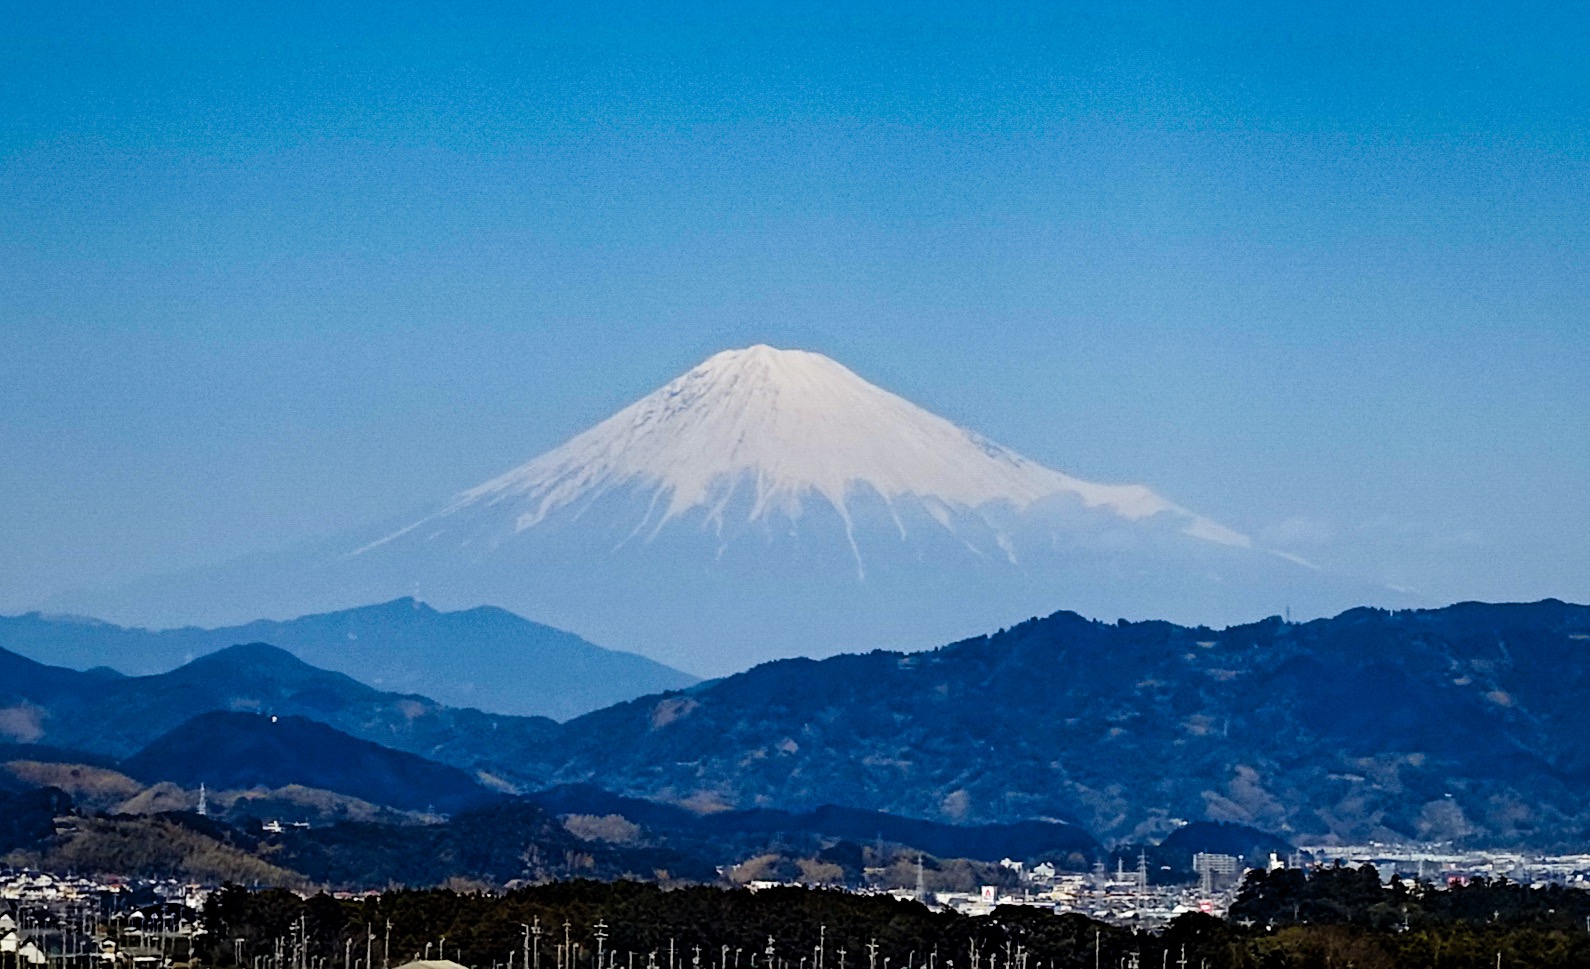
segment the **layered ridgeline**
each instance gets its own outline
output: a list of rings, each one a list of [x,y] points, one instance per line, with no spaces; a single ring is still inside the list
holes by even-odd
[[[38,661],[83,669],[103,667],[127,674],[146,675],[171,670],[197,658],[235,644],[266,642],[286,650],[314,666],[343,673],[392,693],[423,693],[449,705],[480,708],[494,712],[564,719],[641,695],[689,686],[696,678],[638,655],[601,648],[572,634],[536,623],[498,608],[484,607],[444,613],[406,596],[386,603],[283,621],[257,621],[235,627],[154,630],[127,628],[100,621],[32,614],[0,618],[0,646]]]
[[[1276,619],[1218,630],[1156,622],[1104,624],[1066,612],[926,653],[888,653],[779,661],[678,694],[639,700],[582,717],[560,728],[552,779],[593,781],[612,791],[717,807],[775,806],[795,811],[835,802],[911,816],[968,822],[1051,817],[1072,820],[1103,838],[1136,840],[1171,829],[1175,819],[1237,821],[1299,840],[1423,840],[1566,845],[1580,843],[1590,824],[1590,737],[1582,713],[1590,696],[1590,607],[1548,601],[1525,605],[1464,604],[1431,611],[1352,610],[1332,619],[1295,624]]]
[[[329,725],[361,739],[464,768],[495,784],[489,772],[494,765],[530,760],[558,735],[558,724],[549,718],[507,716],[442,705],[424,696],[376,690],[342,674],[319,669],[274,646],[256,643],[229,647],[165,673],[131,678],[102,670],[80,671],[45,665],[0,648],[0,744],[10,742],[88,752],[115,760],[128,757],[196,716],[222,711],[305,718]]]
[[[1141,485],[1099,484],[1046,468],[880,389],[821,354],[760,347],[721,353],[558,448],[439,505],[432,513],[324,544],[53,604],[123,622],[220,622],[338,607],[413,592],[448,608],[489,603],[697,672],[721,674],[779,655],[820,655],[879,646],[917,648],[1065,606],[1093,616],[1157,616],[1223,624],[1283,611],[1318,615],[1393,594],[1331,578],[1286,557],[1254,548],[1248,538]]]
[[[144,782],[168,781],[191,789],[203,784],[216,789],[280,788],[293,784],[350,796],[374,804],[403,810],[453,812],[487,804],[494,796],[464,771],[354,737],[308,718],[212,711],[196,717],[160,737],[118,765],[122,772]]]
[[[1332,619],[1296,624],[1275,619],[1217,630],[1155,622],[1105,624],[1065,612],[922,654],[882,653],[774,662],[728,678],[620,704],[564,723],[447,708],[419,696],[383,693],[264,645],[232,648],[159,676],[132,678],[46,667],[0,650],[0,738],[127,758],[207,711],[241,710],[313,719],[360,738],[458,767],[492,789],[530,791],[576,782],[702,811],[774,809],[803,815],[833,805],[943,822],[1012,823],[1045,818],[1069,820],[1107,840],[1152,840],[1182,820],[1237,821],[1299,841],[1411,839],[1548,846],[1579,844],[1590,825],[1590,736],[1582,722],[1590,687],[1590,607],[1547,601],[1520,605],[1465,604],[1429,611],[1352,610]],[[624,815],[646,825],[662,816],[566,799],[559,812]]]

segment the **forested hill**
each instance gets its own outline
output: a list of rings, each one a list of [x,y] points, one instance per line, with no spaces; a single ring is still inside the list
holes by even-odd
[[[945,820],[984,821],[1052,817],[1076,821],[1104,838],[1147,834],[1177,818],[1240,821],[1295,838],[1332,833],[1346,839],[1410,837],[1547,844],[1576,840],[1589,827],[1590,735],[1582,711],[1590,701],[1590,608],[1551,600],[1530,604],[1465,604],[1425,611],[1357,610],[1300,625],[1275,619],[1216,631],[1161,622],[1102,623],[1065,612],[922,654],[875,653],[773,663],[690,690],[621,704],[565,724],[546,764],[549,780],[591,780],[611,790],[709,806],[804,808],[843,804]]]
[[[501,763],[518,763],[558,734],[558,724],[547,718],[505,716],[443,706],[426,697],[378,691],[345,675],[315,668],[282,650],[260,642],[221,649],[167,673],[133,678],[47,666],[0,648],[0,738],[72,748],[120,760],[198,715],[216,711],[249,711],[309,718],[363,739],[473,771]]]
[[[1300,842],[1327,835],[1349,841],[1407,839],[1540,846],[1579,844],[1590,827],[1590,735],[1581,721],[1590,693],[1590,607],[1547,601],[1512,605],[1465,604],[1429,611],[1354,610],[1330,619],[1292,625],[1277,619],[1220,630],[1153,622],[1104,624],[1066,612],[924,653],[882,652],[770,663],[729,678],[617,705],[565,723],[447,708],[421,697],[382,693],[263,645],[234,647],[160,676],[124,678],[52,668],[0,651],[0,707],[16,739],[124,757],[195,715],[217,710],[251,710],[312,718],[369,741],[393,746],[528,790],[588,781],[612,792],[673,802],[698,810],[767,808],[796,813],[833,805],[960,823],[1072,820],[1104,840],[1156,841],[1181,820],[1237,821]]]

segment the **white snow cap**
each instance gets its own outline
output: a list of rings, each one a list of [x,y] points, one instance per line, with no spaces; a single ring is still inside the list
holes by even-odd
[[[553,450],[458,497],[450,510],[511,500],[524,502],[516,527],[531,528],[556,509],[609,490],[636,487],[654,490],[664,521],[704,505],[721,511],[728,495],[751,488],[753,521],[775,510],[798,515],[803,500],[819,495],[844,515],[847,496],[868,488],[889,501],[909,497],[956,512],[1001,502],[1020,510],[1051,495],[1066,494],[1134,521],[1167,512],[1186,518],[1185,533],[1224,544],[1249,545],[1248,538],[1172,503],[1143,486],[1093,484],[1047,468],[961,428],[863,380],[841,364],[818,353],[759,346],[718,353],[694,369]]]

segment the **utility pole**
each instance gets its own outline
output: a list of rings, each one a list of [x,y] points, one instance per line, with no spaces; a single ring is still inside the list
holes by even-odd
[[[604,920],[599,919],[594,928],[594,934],[597,944],[597,969],[605,969],[604,964],[604,951],[605,941],[608,936],[607,931],[607,927]]]

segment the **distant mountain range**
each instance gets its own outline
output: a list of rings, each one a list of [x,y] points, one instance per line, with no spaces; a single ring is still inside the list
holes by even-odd
[[[158,676],[130,678],[52,668],[0,651],[0,731],[11,739],[126,758],[197,715],[217,710],[307,717],[367,740],[457,767],[488,787],[529,791],[576,783],[704,812],[786,812],[777,825],[837,806],[941,823],[999,824],[1055,819],[1115,841],[1154,841],[1188,820],[1232,821],[1299,840],[1409,839],[1548,846],[1576,843],[1590,827],[1590,734],[1581,725],[1590,679],[1590,608],[1549,600],[1527,605],[1466,604],[1424,611],[1353,610],[1331,619],[1293,625],[1277,619],[1219,630],[1158,622],[1105,624],[1066,612],[922,654],[876,653],[770,663],[725,679],[615,705],[564,723],[449,708],[419,696],[383,693],[264,645],[234,647]]]
[[[219,624],[332,609],[422,590],[427,600],[452,608],[489,602],[698,673],[721,676],[773,658],[935,644],[1047,611],[1058,601],[1095,616],[1153,616],[1225,624],[1292,609],[1301,616],[1325,615],[1355,604],[1418,604],[1387,586],[1324,573],[1283,550],[1259,548],[1249,537],[1142,484],[1096,482],[1044,466],[881,389],[822,354],[757,346],[719,354],[547,453],[414,515],[236,562],[55,598],[48,608],[141,624]],[[381,686],[502,711],[559,713],[544,705],[506,706],[490,681],[491,666],[467,666],[454,693],[378,668],[331,665]],[[254,628],[245,637],[298,648],[267,629]]]
[[[89,620],[31,614],[0,618],[0,647],[49,664],[84,669],[98,667],[133,675],[161,673],[234,644],[269,642],[320,668],[341,672],[386,691],[424,694],[448,705],[564,719],[634,697],[689,686],[696,678],[637,655],[604,649],[566,632],[532,622],[501,609],[486,607],[444,613],[409,597],[384,603],[279,622],[262,620],[239,626],[210,629],[187,627],[154,631]]]

